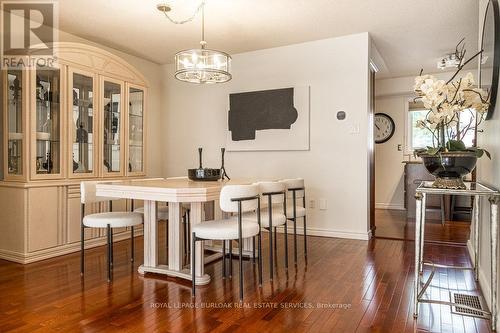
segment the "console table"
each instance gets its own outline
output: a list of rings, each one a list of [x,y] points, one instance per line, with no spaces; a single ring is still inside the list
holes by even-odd
[[[414,317],[418,318],[418,307],[419,303],[429,303],[456,306],[469,310],[473,310],[485,314],[491,315],[491,327],[495,331],[497,320],[497,268],[498,249],[497,245],[498,235],[498,206],[500,199],[500,194],[498,191],[476,182],[466,182],[467,189],[463,190],[440,189],[432,187],[432,181],[425,181],[420,184],[416,190],[416,213],[415,236],[415,269],[414,292]],[[444,195],[442,194],[473,196],[473,207],[474,237],[474,267],[470,268],[466,267],[440,265],[429,262],[424,262],[423,259],[425,220],[425,207],[427,195]],[[491,237],[490,241],[491,261],[491,311],[483,310],[456,303],[437,300],[427,299],[423,297],[432,280],[436,268],[447,268],[469,270],[474,270],[476,282],[478,278],[479,254],[479,243],[480,203],[482,197],[488,198],[490,205],[490,219]],[[423,266],[428,266],[432,267],[432,272],[422,288],[420,288],[423,270]]]

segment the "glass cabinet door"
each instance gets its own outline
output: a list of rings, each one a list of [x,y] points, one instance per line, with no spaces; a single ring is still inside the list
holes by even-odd
[[[121,144],[122,120],[122,86],[120,83],[104,80],[103,85],[103,140],[103,166],[105,174],[120,174],[123,170],[121,164],[122,159]]]
[[[36,175],[51,174],[60,174],[61,170],[61,130],[61,110],[60,103],[61,73],[60,69],[43,67],[37,67],[35,75],[35,104],[35,108],[36,148],[35,165]]]
[[[129,87],[128,92],[128,102],[129,106],[128,117],[128,125],[129,129],[128,142],[128,173],[142,173],[144,168],[143,167],[144,146],[143,142],[144,114],[144,90],[133,87]]]
[[[75,175],[92,175],[94,172],[94,146],[95,148],[94,133],[94,78],[91,74],[86,75],[71,71],[70,78],[72,84],[71,91],[72,97],[70,98],[71,102],[70,128],[71,138],[71,166],[70,170]]]
[[[23,74],[21,70],[8,70],[6,74],[7,75],[6,90],[6,97],[7,111],[6,124],[8,134],[7,139],[7,171],[8,175],[21,176],[23,173],[23,140],[24,136],[23,129],[23,100],[22,102],[24,88],[23,85]]]

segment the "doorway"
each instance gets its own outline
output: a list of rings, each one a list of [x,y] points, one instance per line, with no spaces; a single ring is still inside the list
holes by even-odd
[[[415,231],[415,201],[414,196],[416,188],[421,181],[434,179],[427,171],[419,159],[413,156],[413,140],[419,140],[418,133],[412,134],[412,126],[422,111],[422,105],[415,103],[410,86],[407,95],[388,95],[378,96],[375,89],[376,81],[372,82],[373,105],[375,117],[383,114],[391,119],[394,124],[394,131],[388,139],[374,144],[373,154],[372,182],[374,198],[369,201],[373,203],[370,221],[371,232],[375,237],[404,240],[413,240]],[[471,202],[468,198],[455,198],[448,196],[438,196],[427,198],[426,241],[460,244],[466,244],[470,234]]]

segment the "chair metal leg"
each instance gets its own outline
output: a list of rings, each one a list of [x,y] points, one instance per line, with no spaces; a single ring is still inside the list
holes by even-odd
[[[113,266],[114,259],[113,246],[114,242],[113,237],[113,230],[111,227],[110,233],[110,237],[111,247],[110,251],[111,255],[111,266]]]
[[[241,230],[240,229],[239,238],[238,248],[239,250],[239,294],[240,302],[243,301],[243,258],[242,260],[243,255],[242,251],[243,245]]]
[[[294,225],[294,258],[295,264],[297,264],[297,231],[296,220],[295,216],[292,220]]]
[[[84,274],[84,230],[85,228],[82,222],[81,224],[81,273],[82,277]]]
[[[232,245],[232,240],[229,240],[229,278],[232,278],[233,270],[233,266]]]
[[[226,277],[226,240],[223,240],[222,243],[222,257],[223,261],[222,263],[223,279],[227,278]]]
[[[258,261],[259,280],[259,286],[262,287],[263,276],[262,263],[262,233],[263,232],[259,231],[258,238],[258,254],[259,252]]]
[[[135,250],[134,241],[134,228],[132,225],[131,230],[131,261],[133,264],[135,257],[135,253],[134,255]]]
[[[269,244],[269,268],[270,272],[269,272],[271,282],[273,279],[273,245],[272,228],[269,228],[268,230]]]
[[[83,223],[83,219],[85,214],[85,204],[82,204],[81,207],[81,274],[83,277],[84,271],[84,245],[85,231],[84,233],[85,227]]]
[[[277,249],[278,251],[277,244],[277,227],[274,227],[273,237],[274,237],[273,241],[274,245],[274,256],[276,259],[277,261],[278,255]]]
[[[269,226],[268,230],[269,232],[269,257],[270,277],[271,282],[273,279],[273,236],[272,215],[272,205],[271,196],[268,196],[268,208]]]
[[[288,224],[285,220],[285,227],[284,225],[285,230],[284,234],[285,240],[285,267],[288,271],[288,228],[287,224]]]
[[[256,236],[252,237],[252,244],[253,258],[252,256],[253,263],[255,263],[256,257],[256,250],[255,248],[256,244],[255,240],[255,237]]]
[[[191,259],[192,282],[192,296],[194,299],[195,295],[196,277],[195,252],[197,251],[195,250],[196,242],[196,238],[195,233],[192,233],[192,239],[191,237],[192,242]]]
[[[304,221],[304,229],[303,233],[304,237],[304,256],[307,257],[307,231],[306,231],[307,229],[306,224],[307,226],[306,220],[306,216],[303,217]]]
[[[107,226],[107,240],[108,244],[107,251],[108,259],[107,257],[108,269],[108,273],[107,271],[108,276],[107,278],[109,283],[111,280],[111,271],[112,251],[112,245],[111,234],[112,230],[109,224]]]
[[[239,261],[239,299],[241,303],[243,300],[243,250],[242,229],[242,203],[240,200],[238,203],[238,239]],[[260,212],[257,213],[260,214]]]
[[[293,213],[294,233],[294,256],[295,264],[297,264],[297,216],[296,209],[297,205],[296,198],[296,193],[294,190],[292,194],[293,202]]]

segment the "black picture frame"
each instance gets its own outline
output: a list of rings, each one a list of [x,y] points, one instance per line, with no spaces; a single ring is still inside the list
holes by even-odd
[[[489,107],[485,119],[488,120],[492,118],[495,108],[498,90],[500,62],[500,13],[498,0],[490,0],[487,5],[483,22],[483,26],[481,36],[481,49],[485,53],[484,47],[486,26],[488,17],[492,12],[493,22],[493,30],[494,34],[493,41],[493,63],[491,79]],[[483,69],[482,62],[480,59],[479,64],[480,68],[479,75],[479,87],[483,86]],[[481,60],[483,55],[481,55]]]
[[[392,126],[392,130],[388,137],[382,140],[378,141],[379,140],[374,140],[376,144],[381,144],[386,142],[390,140],[394,134],[395,132],[395,123],[391,116],[385,113],[375,113],[374,117],[374,121],[377,116],[385,117],[391,122]]]

